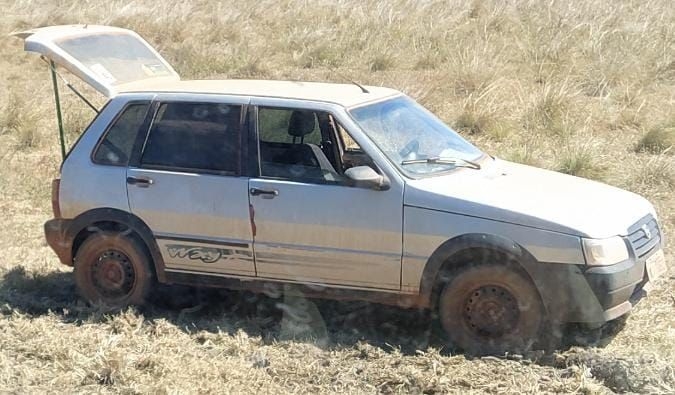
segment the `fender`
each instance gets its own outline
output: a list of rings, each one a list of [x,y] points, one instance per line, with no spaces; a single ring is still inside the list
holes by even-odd
[[[490,234],[474,233],[476,234],[466,234],[447,240],[436,249],[428,260],[423,272],[420,284],[420,300],[429,301],[430,306],[434,305],[432,298],[438,276],[443,268],[444,263],[450,258],[456,254],[468,249],[481,248],[503,253],[513,257],[518,261],[531,279],[530,268],[532,264],[536,264],[536,259],[526,250],[518,244],[506,237]]]
[[[158,282],[166,283],[165,265],[158,246],[151,230],[145,222],[133,214],[118,209],[110,208],[97,208],[82,213],[73,219],[66,232],[66,237],[72,244],[80,232],[86,229],[93,224],[99,222],[114,222],[122,224],[126,226],[132,231],[139,235],[141,239],[146,246],[153,260]]]

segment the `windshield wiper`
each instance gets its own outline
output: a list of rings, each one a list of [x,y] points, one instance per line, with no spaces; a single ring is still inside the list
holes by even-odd
[[[481,169],[481,165],[475,162],[468,160],[460,158],[454,157],[429,157],[431,158],[426,158],[405,160],[400,163],[401,165],[420,164],[446,164],[453,165],[457,167],[466,167],[476,169],[478,170]]]

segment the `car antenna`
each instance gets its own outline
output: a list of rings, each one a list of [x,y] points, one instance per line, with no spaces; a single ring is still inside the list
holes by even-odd
[[[355,85],[361,89],[362,93],[366,93],[366,94],[370,93],[370,91],[364,87],[364,86],[357,82],[346,77],[335,69],[331,67],[330,70],[336,74],[341,78],[350,82],[350,83]]]
[[[362,92],[367,94],[370,93],[365,87],[357,82],[356,81],[350,80],[350,82],[360,88]]]

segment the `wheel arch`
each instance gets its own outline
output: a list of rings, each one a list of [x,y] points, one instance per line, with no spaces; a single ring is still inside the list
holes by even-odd
[[[501,255],[508,257],[518,263],[520,269],[534,285],[541,297],[540,287],[533,277],[530,267],[537,262],[533,255],[519,244],[505,237],[491,234],[475,233],[457,236],[442,243],[432,254],[425,265],[420,284],[420,296],[421,300],[427,301],[429,307],[435,310],[444,275],[449,276],[454,272],[466,266],[469,262],[462,262],[468,255],[479,250]]]
[[[118,209],[110,208],[97,208],[82,213],[73,219],[68,228],[67,236],[72,242],[72,258],[76,255],[78,249],[87,237],[98,230],[115,230],[119,231],[125,228],[137,236],[144,245],[153,262],[156,277],[159,282],[165,282],[164,262],[158,246],[151,230],[145,222],[133,214]]]

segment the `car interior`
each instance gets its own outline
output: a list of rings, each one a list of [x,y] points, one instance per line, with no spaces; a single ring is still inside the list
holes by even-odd
[[[345,181],[344,171],[351,167],[363,165],[369,165],[375,169],[369,157],[358,148],[345,149],[342,139],[338,132],[337,124],[331,115],[327,113],[303,110],[292,110],[288,122],[287,132],[290,137],[290,142],[265,141],[265,131],[260,130],[261,175],[268,177],[290,179],[305,179],[313,181],[323,181],[331,183],[339,183]],[[320,145],[308,142],[307,136],[317,133],[321,136],[313,136],[312,141],[320,141]]]

